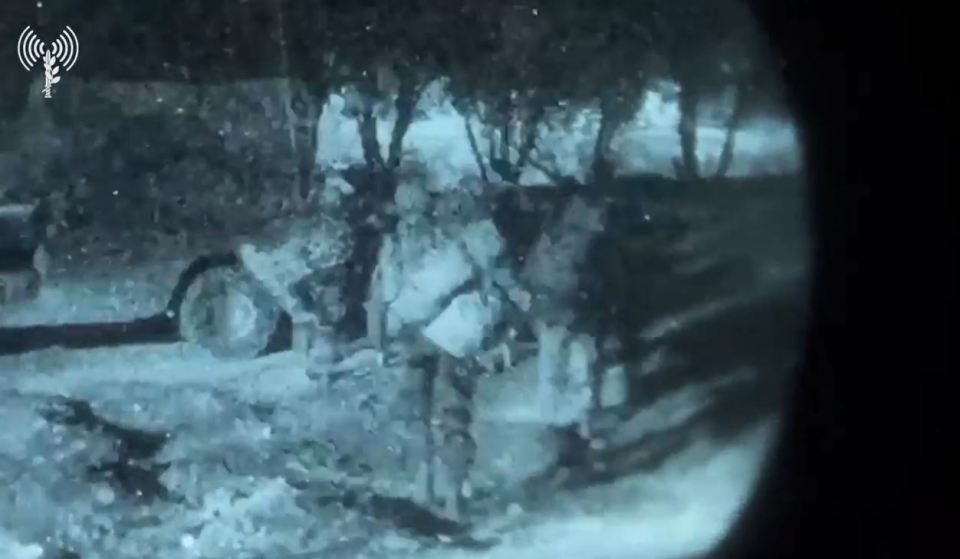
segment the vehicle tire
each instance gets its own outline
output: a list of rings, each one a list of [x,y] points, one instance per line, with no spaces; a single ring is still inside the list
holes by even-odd
[[[238,267],[220,267],[206,270],[195,278],[188,287],[181,303],[178,315],[180,334],[185,341],[196,344],[208,350],[215,356],[226,359],[249,359],[260,355],[267,347],[282,311],[278,305],[267,292],[250,274]]]

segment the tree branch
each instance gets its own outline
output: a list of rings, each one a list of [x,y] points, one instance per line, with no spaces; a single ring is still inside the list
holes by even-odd
[[[573,183],[578,184],[580,183],[572,177],[563,175],[556,171],[549,169],[541,163],[531,158],[528,160],[528,164],[542,173],[557,186]]]
[[[470,125],[470,112],[463,115],[465,128],[470,147],[478,166],[482,181],[486,184],[489,184],[489,181],[482,155],[479,148],[476,138]]]
[[[402,155],[403,139],[412,122],[416,105],[423,88],[418,89],[414,75],[408,70],[403,70],[400,75],[400,81],[398,95],[395,105],[397,110],[397,120],[393,130],[389,150],[387,166],[392,170],[399,166]]]

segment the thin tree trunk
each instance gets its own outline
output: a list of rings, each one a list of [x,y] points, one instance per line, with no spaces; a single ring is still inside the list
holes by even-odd
[[[699,161],[697,154],[697,132],[698,110],[700,95],[699,89],[689,80],[683,80],[679,97],[680,120],[678,128],[681,147],[681,162],[678,170],[681,178],[688,179],[696,179],[700,177]]]
[[[385,237],[394,228],[395,216],[384,211],[394,202],[397,182],[396,174],[402,155],[403,139],[412,121],[417,100],[419,95],[413,75],[406,74],[401,76],[400,90],[396,104],[398,116],[388,149],[388,161],[384,161],[377,133],[376,118],[373,114],[373,94],[369,87],[364,92],[364,110],[358,121],[358,127],[367,168],[367,184],[369,191],[360,194],[367,197],[368,203],[363,206],[367,210],[356,217],[363,220],[374,217],[374,224],[362,223],[355,230],[356,239],[354,259],[358,267],[356,280],[362,284],[362,292],[368,296],[377,289],[377,260]],[[368,336],[373,322],[381,322],[383,318],[375,316],[380,310],[368,300],[364,310],[366,314],[365,322]]]
[[[385,165],[380,150],[380,146],[376,133],[376,118],[373,114],[372,97],[368,91],[361,91],[362,114],[357,117],[357,121],[365,163],[364,170],[355,177],[357,194],[352,197],[348,218],[352,230],[353,246],[351,259],[346,268],[345,293],[348,303],[343,329],[351,336],[366,337],[368,333],[367,305],[379,250],[383,239],[384,227],[382,214],[385,205],[382,185]]]
[[[494,126],[500,130],[500,138],[496,144],[491,140],[489,152],[489,164],[492,170],[498,174],[503,180],[515,183],[518,177],[510,156],[510,125],[512,120],[513,104],[509,98],[504,98],[501,102],[499,110],[494,116],[495,122]]]
[[[502,120],[501,125],[501,140],[499,146],[499,158],[509,163],[510,159],[510,145],[511,141],[510,126],[512,122],[513,108],[513,103],[508,97],[503,104],[503,109],[501,113]]]
[[[601,122],[594,148],[594,157],[592,168],[594,181],[601,185],[613,179],[613,171],[612,164],[609,160],[609,155],[613,139],[622,126],[631,120],[642,105],[647,86],[646,80],[642,80],[636,88],[628,88],[622,85],[620,90],[609,90],[600,97]]]
[[[361,143],[364,156],[368,171],[375,172],[385,167],[385,163],[383,159],[377,134],[377,121],[375,116],[373,115],[372,104],[369,100],[365,98],[363,112],[358,119],[358,130],[361,137]]]
[[[389,147],[388,168],[392,170],[398,168],[402,156],[403,140],[412,122],[419,93],[414,76],[407,70],[400,75],[400,86],[396,102],[397,120],[392,133],[391,142]]]
[[[609,160],[608,156],[611,144],[617,130],[626,122],[628,110],[622,106],[626,103],[618,98],[616,92],[609,92],[601,97],[600,105],[601,113],[601,121],[594,147],[594,151],[592,169],[594,181],[600,184],[604,184],[613,178],[612,165]]]
[[[545,112],[544,107],[542,103],[537,102],[532,111],[525,124],[525,135],[524,142],[519,150],[519,156],[516,165],[517,175],[521,173],[528,162],[533,150],[536,146],[537,134],[537,127],[542,120]]]
[[[719,179],[725,177],[728,172],[731,165],[735,146],[735,137],[740,125],[747,102],[747,84],[741,80],[737,85],[734,104],[734,108],[727,125],[725,140],[714,177]]]
[[[605,184],[611,180],[613,175],[612,165],[607,155],[613,135],[612,127],[605,111],[601,118],[601,122],[594,148],[594,154],[591,168],[593,182],[601,185]]]
[[[465,128],[469,144],[472,152],[477,163],[482,181],[486,184],[489,184],[489,181],[485,165],[474,133],[470,124],[470,113],[463,115]]]

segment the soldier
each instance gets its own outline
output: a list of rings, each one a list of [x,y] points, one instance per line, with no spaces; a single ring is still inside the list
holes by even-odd
[[[443,504],[443,514],[453,520],[462,521],[464,516],[464,504],[463,499],[470,496],[469,474],[476,454],[476,443],[471,433],[471,425],[473,417],[473,403],[476,387],[477,373],[468,362],[457,359],[445,352],[439,356],[435,389],[439,402],[438,417],[431,421],[431,435],[438,443],[436,447],[436,464],[439,475],[439,495]]]

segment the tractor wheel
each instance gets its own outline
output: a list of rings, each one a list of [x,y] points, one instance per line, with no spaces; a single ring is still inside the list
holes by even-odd
[[[197,276],[187,289],[182,301],[178,315],[181,336],[187,341],[203,347],[218,357],[226,359],[250,359],[258,356],[266,349],[282,312],[279,306],[266,291],[249,273],[238,267],[211,268]]]

